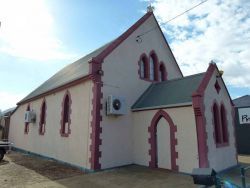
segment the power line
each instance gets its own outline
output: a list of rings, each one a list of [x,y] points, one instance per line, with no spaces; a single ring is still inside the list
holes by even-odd
[[[199,6],[208,1],[209,0],[206,0],[202,1],[196,5],[192,7],[177,15],[165,22],[159,25],[162,26],[170,22],[179,17],[192,10]],[[152,31],[158,27],[158,25],[145,32],[137,36],[136,38],[140,38],[142,36]]]

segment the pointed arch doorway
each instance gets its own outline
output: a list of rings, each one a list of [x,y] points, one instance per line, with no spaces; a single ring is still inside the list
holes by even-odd
[[[149,142],[150,146],[149,153],[150,157],[149,166],[155,168],[160,167],[158,168],[163,168],[170,169],[176,171],[178,171],[178,167],[176,163],[176,160],[178,156],[178,154],[176,151],[177,140],[175,137],[175,133],[177,129],[168,113],[162,110],[159,110],[152,119],[151,124],[148,130],[150,134]]]

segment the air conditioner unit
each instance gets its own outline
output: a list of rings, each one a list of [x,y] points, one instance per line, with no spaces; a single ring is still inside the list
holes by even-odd
[[[26,111],[25,114],[25,123],[35,123],[36,121],[36,115],[34,111]]]
[[[106,111],[107,115],[123,115],[127,113],[127,107],[125,98],[120,96],[119,97],[117,96],[109,95],[107,101],[107,107]]]

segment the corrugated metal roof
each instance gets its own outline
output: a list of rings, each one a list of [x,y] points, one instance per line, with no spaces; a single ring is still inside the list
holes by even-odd
[[[241,97],[240,97],[233,100],[233,102],[236,108],[237,107],[249,107],[250,105],[250,95],[246,95]]]
[[[173,106],[177,106],[181,104],[186,104],[192,102],[192,95],[196,90],[201,82],[203,78],[205,73],[199,73],[201,74],[197,74],[181,78],[171,80],[158,83],[154,83],[149,86],[149,87],[141,96],[135,103],[132,107],[133,111],[152,108],[156,107]]]
[[[71,82],[79,79],[89,74],[89,66],[88,62],[91,58],[95,57],[101,53],[111,42],[104,45],[96,50],[76,61],[74,63],[70,64],[58,72],[46,81],[36,89],[18,103],[18,104],[28,100],[42,94]]]
[[[7,109],[3,111],[2,112],[0,115],[1,116],[9,115],[18,107],[14,107]]]

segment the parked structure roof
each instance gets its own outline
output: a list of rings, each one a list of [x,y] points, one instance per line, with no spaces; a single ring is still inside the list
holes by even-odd
[[[244,96],[234,99],[233,102],[236,108],[237,107],[250,107],[250,95],[244,95]]]

